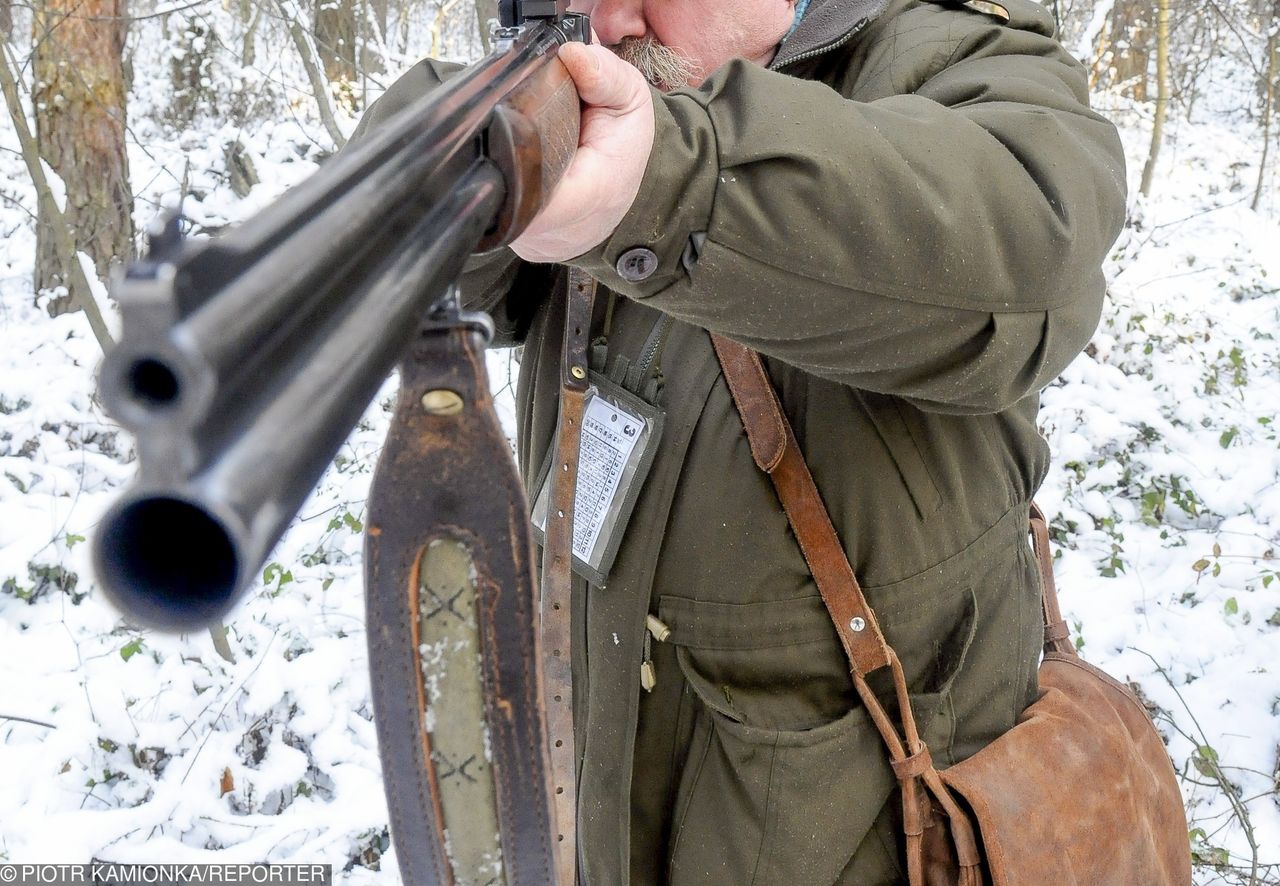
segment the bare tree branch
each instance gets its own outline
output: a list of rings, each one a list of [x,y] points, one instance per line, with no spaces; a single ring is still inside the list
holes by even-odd
[[[302,13],[292,4],[291,0],[274,0],[285,22],[292,40],[299,54],[310,83],[322,123],[337,148],[342,148],[347,140],[338,126],[334,116],[327,82],[317,63],[317,51],[300,22]]]

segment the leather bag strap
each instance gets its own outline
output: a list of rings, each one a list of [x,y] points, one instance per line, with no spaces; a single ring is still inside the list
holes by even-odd
[[[1044,652],[1056,652],[1077,656],[1077,651],[1069,639],[1070,633],[1066,622],[1061,613],[1053,571],[1053,564],[1046,518],[1040,508],[1033,502],[1030,508],[1030,531],[1040,576],[1043,618],[1044,622]]]
[[[712,333],[711,339],[747,434],[754,460],[770,477],[849,660],[854,686],[882,737],[903,793],[904,829],[908,843],[909,880],[912,886],[925,883],[920,861],[928,808],[925,787],[946,813],[957,853],[961,886],[978,886],[981,858],[973,825],[937,772],[917,728],[902,666],[883,634],[857,580],[758,353],[730,339]],[[901,733],[865,679],[867,674],[884,667],[890,668],[902,729]]]
[[[735,403],[742,418],[755,462],[772,480],[855,674],[863,676],[890,665],[892,652],[859,585],[761,361],[759,354],[732,340],[713,334],[711,338]]]

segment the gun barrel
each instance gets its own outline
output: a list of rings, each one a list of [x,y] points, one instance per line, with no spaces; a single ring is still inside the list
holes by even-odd
[[[331,283],[363,265],[377,262],[388,230],[428,211],[479,156],[485,156],[484,131],[500,101],[550,61],[564,36],[552,26],[532,27],[510,50],[493,54],[399,114],[384,131],[342,154],[256,217],[219,238],[190,249],[168,269],[173,278],[164,282],[167,316],[156,325],[153,303],[139,306],[149,312],[154,333],[126,338],[105,362],[100,380],[104,401],[122,421],[143,433],[175,423],[192,428],[243,397],[243,390],[287,360],[312,329],[340,310],[347,292]]]
[[[308,495],[418,327],[426,309],[447,292],[470,251],[494,219],[505,193],[502,175],[490,161],[480,159],[437,206],[396,239],[396,246],[349,294],[340,312],[307,340],[315,345],[297,350],[286,365],[275,367],[283,385],[220,419],[235,430],[201,427],[197,433],[231,441],[198,472],[180,484],[170,482],[175,469],[159,465],[125,496],[104,517],[94,555],[103,588],[121,609],[151,626],[184,631],[216,620],[234,604]],[[189,431],[174,435],[168,456],[181,462],[195,462],[196,434]]]

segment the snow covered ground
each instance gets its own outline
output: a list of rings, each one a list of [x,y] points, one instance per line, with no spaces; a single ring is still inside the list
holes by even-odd
[[[33,197],[16,154],[0,152],[0,457],[0,861],[287,861],[332,863],[352,883],[396,883],[369,699],[360,572],[360,538],[367,485],[388,416],[390,384],[371,408],[263,572],[263,579],[228,623],[232,662],[221,658],[205,633],[175,639],[130,627],[95,592],[86,542],[103,510],[133,470],[131,445],[93,401],[93,370],[101,355],[82,315],[50,319],[29,300]],[[1053,521],[1063,602],[1083,655],[1139,689],[1151,706],[1181,777],[1202,883],[1247,883],[1280,883],[1280,346],[1280,197],[1273,190],[1260,213],[1249,210],[1258,151],[1253,129],[1219,114],[1198,122],[1171,121],[1153,196],[1132,202],[1131,220],[1107,266],[1112,289],[1103,325],[1088,349],[1044,396],[1043,426],[1055,456],[1040,502]],[[311,171],[320,127],[296,118],[245,132],[222,131],[213,123],[179,134],[149,120],[148,96],[137,96],[131,160],[141,223],[175,194],[189,160],[188,211],[205,228],[241,218]],[[230,194],[220,145],[237,134],[246,140],[265,183],[242,202]],[[1134,192],[1147,144],[1150,109],[1107,98],[1128,145]],[[490,363],[510,426],[510,361],[494,353]],[[0,149],[17,147],[8,127],[0,127]]]

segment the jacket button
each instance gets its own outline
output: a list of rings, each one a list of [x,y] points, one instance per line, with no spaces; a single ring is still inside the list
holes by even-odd
[[[637,283],[650,277],[657,270],[658,260],[656,254],[650,249],[642,247],[636,247],[628,250],[621,255],[616,264],[616,271],[626,282]]]

